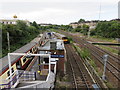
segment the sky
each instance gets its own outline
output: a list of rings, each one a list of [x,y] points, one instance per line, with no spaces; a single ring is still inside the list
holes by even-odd
[[[12,15],[17,15],[18,17],[18,19],[24,20],[26,19],[32,22],[35,21],[38,23],[45,23],[60,24],[65,24],[66,25],[72,22],[76,22],[80,19],[82,18],[86,20],[109,20],[118,18],[118,4],[119,0],[1,0],[0,3],[0,19],[13,19]],[[101,9],[100,11],[100,7],[101,5]],[[99,16],[100,14],[100,18]]]

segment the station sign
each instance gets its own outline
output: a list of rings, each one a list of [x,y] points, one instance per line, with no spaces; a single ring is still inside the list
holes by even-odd
[[[64,55],[51,55],[51,58],[64,58]]]

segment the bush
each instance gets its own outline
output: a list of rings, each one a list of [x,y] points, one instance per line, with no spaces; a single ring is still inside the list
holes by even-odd
[[[107,22],[102,22],[98,23],[98,24],[94,32],[95,32],[95,35],[100,36],[107,38],[120,38],[120,22],[114,21],[111,21]]]
[[[7,32],[9,32],[10,38],[10,44],[11,52],[17,49],[18,48],[19,48],[27,43],[37,36],[39,34],[39,30],[34,26],[27,26],[25,22],[23,21],[19,21],[21,20],[17,21],[17,24],[15,25],[9,24],[11,25],[4,25],[3,23],[2,28],[2,46],[3,56],[4,56],[8,53],[7,38]]]

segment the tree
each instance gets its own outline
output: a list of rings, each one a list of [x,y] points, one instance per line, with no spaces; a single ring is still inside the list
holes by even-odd
[[[102,22],[98,23],[98,24],[95,30],[95,32],[96,30],[95,35],[100,36],[107,38],[120,38],[120,22],[114,21],[105,21],[107,22]]]
[[[26,30],[27,26],[28,27],[26,23],[26,22],[19,20],[17,22],[16,28],[22,30]]]
[[[82,23],[86,21],[84,19],[80,19],[78,22],[78,23]]]
[[[32,26],[36,27],[38,30],[39,28],[38,24],[34,21],[32,24]]]
[[[84,35],[88,35],[87,34],[89,30],[89,26],[84,24],[82,27],[81,33],[83,33]]]
[[[5,42],[1,44],[3,45],[2,46],[3,56],[7,54],[8,53],[7,44],[7,32],[9,32],[10,36],[10,43],[11,51],[13,51],[20,47],[21,46],[27,43],[34,38],[39,34],[39,30],[37,29],[35,28],[37,27],[31,26],[27,26],[25,22],[23,21],[18,20],[16,25],[10,24],[4,25],[6,24],[2,24],[2,28],[0,26],[0,29],[2,29],[2,37],[3,35],[2,40],[2,42]]]
[[[79,26],[73,30],[76,32],[81,32],[82,29],[81,26]]]

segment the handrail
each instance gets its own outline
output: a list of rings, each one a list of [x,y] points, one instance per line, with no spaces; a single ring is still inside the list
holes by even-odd
[[[29,71],[17,70],[14,73],[12,73],[12,75],[15,74],[15,76],[13,76],[11,81],[9,80],[10,76],[6,80],[3,80],[1,79],[3,82],[2,82],[3,84],[0,84],[0,87],[2,87],[3,86],[4,88],[11,88],[10,85],[13,81],[16,80],[16,82],[14,83],[15,84],[17,81],[19,81],[22,76],[22,75],[25,75],[24,78],[26,75],[30,75],[31,76],[32,75],[32,76],[36,74],[33,74],[34,72],[31,71],[31,73]],[[27,74],[24,73],[27,73]],[[31,74],[32,73],[32,74]],[[5,86],[5,87],[4,86]],[[3,88],[2,89],[3,89]]]

